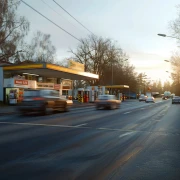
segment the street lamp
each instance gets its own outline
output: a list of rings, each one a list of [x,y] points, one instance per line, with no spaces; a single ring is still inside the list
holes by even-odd
[[[156,34],[159,36],[163,37],[167,37],[174,38],[180,40],[179,38],[171,36],[169,36],[165,34]]]

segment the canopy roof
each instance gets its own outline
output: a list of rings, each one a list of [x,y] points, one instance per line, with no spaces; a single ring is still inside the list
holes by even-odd
[[[76,80],[99,79],[99,75],[86,72],[81,72],[73,69],[67,68],[60,66],[52,64],[46,63],[30,63],[32,64],[27,63],[29,64],[25,64],[11,65],[3,66],[4,73],[21,74],[25,73],[39,75],[39,76],[43,76],[51,78],[63,78],[67,79]]]

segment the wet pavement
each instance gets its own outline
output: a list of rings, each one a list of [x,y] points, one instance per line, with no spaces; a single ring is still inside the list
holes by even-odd
[[[148,103],[134,101],[121,104],[121,108],[116,110],[95,110],[95,107],[82,107],[66,113],[51,114],[46,116],[24,116],[16,115],[0,116],[0,179],[74,179],[126,179],[180,179],[180,110],[179,112],[180,105],[172,105],[170,100],[166,101],[159,101],[156,103]]]

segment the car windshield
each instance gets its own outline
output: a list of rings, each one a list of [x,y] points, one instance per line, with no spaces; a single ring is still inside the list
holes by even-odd
[[[36,97],[40,95],[39,91],[35,90],[31,90],[33,91],[24,91],[24,95],[22,96],[27,97]]]
[[[101,95],[97,97],[99,98],[97,99],[102,100],[110,100],[115,99],[115,96],[113,95],[107,95],[109,96],[105,95]]]
[[[102,96],[102,95],[97,98],[100,100],[108,100],[109,98],[109,96]]]

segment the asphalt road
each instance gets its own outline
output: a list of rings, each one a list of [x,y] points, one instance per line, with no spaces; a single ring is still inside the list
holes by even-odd
[[[73,180],[78,179],[82,180],[95,179],[101,180],[102,179],[144,179],[171,179],[180,179],[180,105],[172,105],[170,100],[162,101],[151,104],[135,101],[122,103],[121,108],[117,110],[97,110],[93,107],[89,107],[79,108],[67,113],[63,113],[44,116],[36,116],[34,115],[25,117],[17,115],[13,116],[12,115],[0,117],[0,179],[58,179]]]

